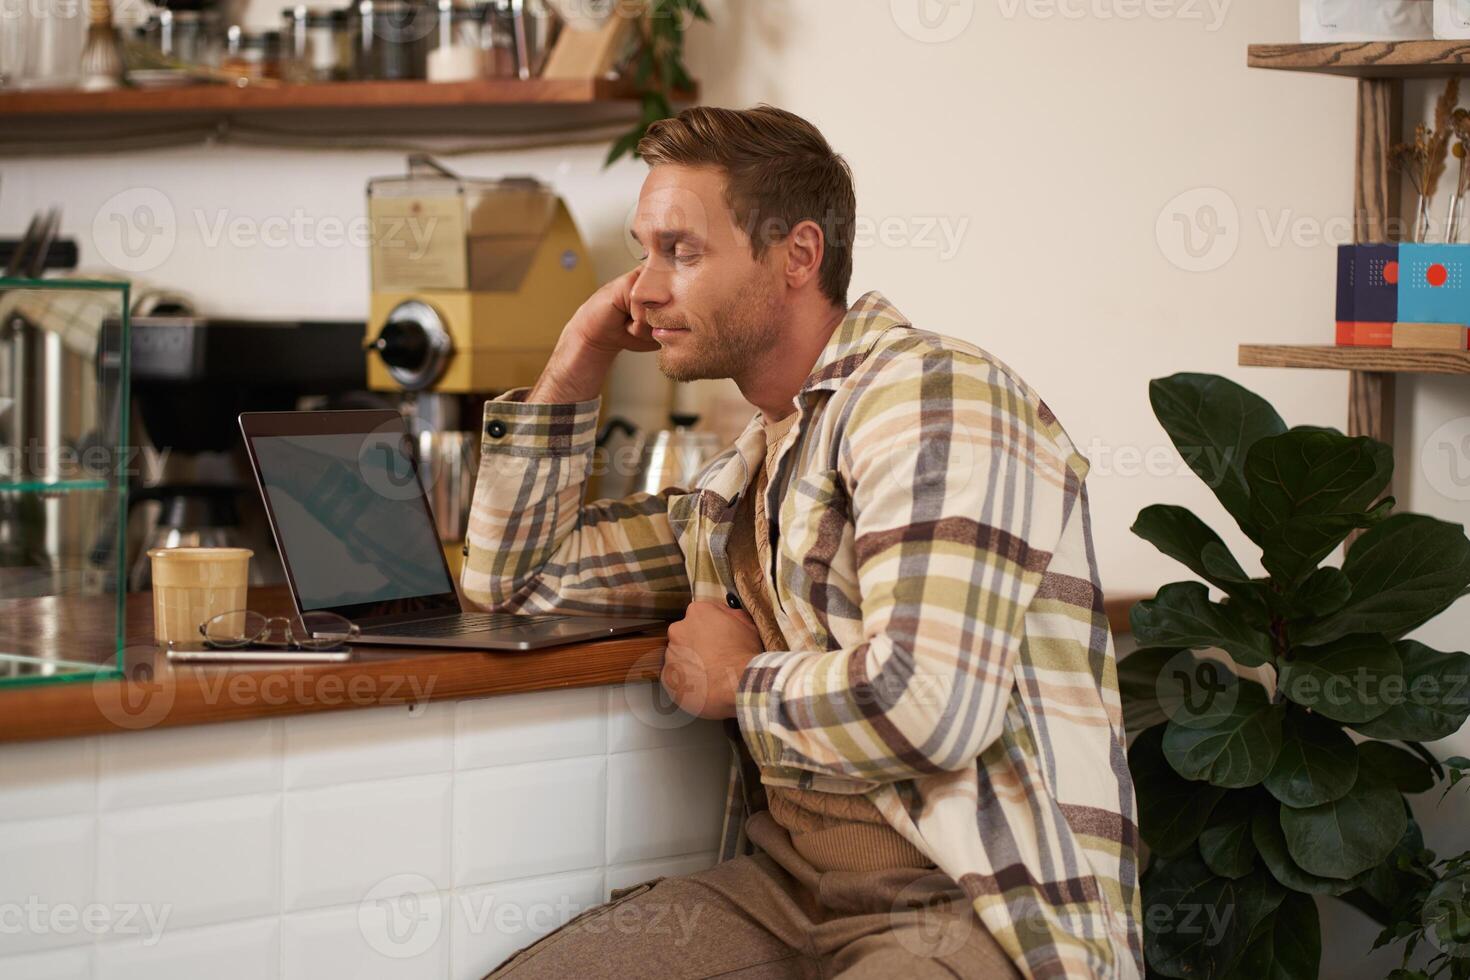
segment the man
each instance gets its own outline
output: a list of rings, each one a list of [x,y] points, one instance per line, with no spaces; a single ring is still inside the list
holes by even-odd
[[[722,863],[705,872],[631,888],[511,958],[494,977],[702,976],[763,977],[1138,977],[1142,971],[1135,821],[1114,660],[1090,539],[1084,461],[1046,405],[1001,362],[961,341],[914,328],[877,292],[847,304],[856,203],[849,168],[811,124],[766,105],[747,112],[697,107],[653,126],[638,149],[650,166],[632,230],[646,254],[637,268],[602,287],[567,325],[538,383],[486,404],[484,457],[470,522],[463,590],[476,604],[503,611],[610,611],[671,617],[662,683],[681,708],[705,718],[726,719],[736,749]],[[661,371],[674,380],[731,377],[758,411],[732,448],[707,465],[689,486],[582,504],[603,380],[622,350],[656,352]],[[672,912],[664,921],[694,922],[689,932],[607,928]]]

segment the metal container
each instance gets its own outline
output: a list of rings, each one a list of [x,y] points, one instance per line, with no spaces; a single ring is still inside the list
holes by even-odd
[[[720,439],[715,433],[693,429],[699,417],[692,414],[674,413],[669,417],[674,428],[662,430],[643,440],[639,454],[639,464],[628,493],[643,491],[656,494],[667,486],[689,487],[698,471],[721,451]]]
[[[480,437],[478,432],[448,431],[420,431],[417,436],[417,452],[420,477],[426,489],[435,523],[441,541],[452,542],[463,541],[466,537],[475,480],[480,460]]]

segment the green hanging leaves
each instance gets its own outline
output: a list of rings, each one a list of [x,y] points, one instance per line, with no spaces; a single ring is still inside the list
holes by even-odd
[[[1151,865],[1143,881],[1145,954],[1150,965],[1161,975],[1176,977],[1219,977],[1228,974],[1241,959],[1258,925],[1282,903],[1287,892],[1262,868],[1235,880],[1214,874],[1196,853],[1187,853],[1176,858],[1160,859]]]
[[[1328,718],[1347,723],[1364,722],[1384,714],[1402,685],[1402,665],[1393,645],[1377,634],[1362,634],[1343,637],[1320,647],[1299,647],[1294,649],[1293,658],[1281,665],[1278,685],[1287,698]]]
[[[1470,718],[1470,654],[1439,652],[1404,637],[1470,592],[1470,543],[1462,527],[1418,514],[1392,515],[1392,451],[1382,443],[1317,427],[1288,428],[1268,403],[1226,378],[1180,373],[1149,385],[1155,414],[1186,461],[1260,550],[1268,578],[1252,578],[1214,530],[1182,506],[1158,505],[1142,509],[1132,530],[1201,580],[1171,583],[1131,612],[1135,637],[1147,646],[1119,667],[1120,688],[1130,729],[1168,719],[1143,732],[1130,752],[1143,836],[1155,855],[1143,878],[1148,975],[1249,980],[1303,980],[1316,976],[1321,958],[1320,928],[1311,895],[1334,895],[1386,921],[1422,906],[1433,859],[1409,816],[1403,794],[1425,791],[1447,776],[1422,743],[1457,732]],[[1470,937],[1470,928],[1448,920],[1424,926],[1448,942]],[[1363,530],[1338,568],[1319,566],[1355,528]],[[1215,929],[1192,928],[1185,916],[1215,910]],[[1370,740],[1355,744],[1344,726],[1372,739],[1394,739],[1405,747]],[[1470,967],[1456,961],[1455,980],[1470,980]]]
[[[1287,427],[1268,402],[1234,382],[1215,375],[1182,373],[1150,382],[1149,394],[1154,413],[1188,466],[1210,487],[1227,511],[1254,540],[1259,532],[1250,514],[1250,492],[1243,472],[1249,449],[1257,440],[1285,432]]]
[[[1271,638],[1252,628],[1233,608],[1209,601],[1207,586],[1196,582],[1178,582],[1162,587],[1154,599],[1138,602],[1131,611],[1131,624],[1136,638],[1147,645],[1197,649],[1211,647],[1222,648],[1243,666],[1260,666],[1272,660]]]
[[[1281,753],[1262,784],[1276,799],[1289,806],[1299,808],[1311,807],[1339,799],[1351,789],[1356,781],[1359,755],[1350,738],[1336,725],[1314,714],[1293,707],[1284,718]]]
[[[1407,819],[1401,796],[1393,785],[1370,766],[1361,764],[1352,790],[1338,799],[1318,806],[1302,809],[1284,808],[1281,813],[1281,825],[1292,860],[1309,873],[1328,878],[1348,879],[1372,869],[1387,858],[1404,831]]]
[[[1270,771],[1281,749],[1284,706],[1271,704],[1262,686],[1248,681],[1240,681],[1234,703],[1211,724],[1203,725],[1196,720],[1187,725],[1172,720],[1166,727],[1163,739],[1163,753],[1175,770],[1187,779],[1207,781],[1213,785],[1228,788],[1250,787],[1260,783]]]
[[[1225,795],[1224,790],[1201,782],[1192,782],[1181,777],[1166,760],[1162,751],[1163,725],[1141,733],[1128,751],[1128,757],[1139,808],[1139,834],[1154,852],[1166,856],[1178,854],[1195,843],[1217,803]]]
[[[1230,878],[1239,878],[1251,872],[1255,865],[1256,849],[1251,837],[1251,821],[1256,801],[1256,794],[1244,792],[1232,792],[1216,806],[1199,837],[1199,851],[1206,865],[1216,874]]]
[[[1401,640],[1392,646],[1402,663],[1402,685],[1391,693],[1386,710],[1352,727],[1372,738],[1432,741],[1458,732],[1470,715],[1470,654],[1437,651],[1417,641]]]
[[[1350,600],[1337,612],[1296,632],[1294,642],[1319,645],[1352,633],[1381,633],[1395,636],[1430,619],[1451,604],[1470,583],[1470,543],[1461,527],[1418,514],[1394,515],[1366,532],[1348,549],[1342,570],[1353,586]]]
[[[1228,980],[1317,980],[1321,956],[1321,930],[1316,904],[1309,895],[1293,892],[1287,894],[1275,912],[1262,921],[1235,970],[1229,975]]]
[[[1388,512],[1384,508],[1368,513],[1368,508],[1387,487],[1394,466],[1391,447],[1368,438],[1348,438],[1335,430],[1311,427],[1296,427],[1282,434],[1259,439],[1249,449],[1243,473],[1249,488],[1251,521],[1263,529],[1263,564],[1278,582],[1292,586],[1308,574],[1354,529],[1375,522]]]

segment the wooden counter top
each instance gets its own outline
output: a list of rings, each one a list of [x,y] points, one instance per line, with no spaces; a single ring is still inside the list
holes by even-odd
[[[127,656],[124,679],[67,682],[0,687],[0,743],[230,721],[271,716],[469,698],[549,689],[619,684],[658,677],[665,643],[662,629],[629,636],[519,653],[358,646],[350,663],[294,666],[174,666],[154,644],[151,594],[127,596]],[[9,602],[7,607],[20,610],[19,628],[34,635],[54,635],[58,619],[65,617],[68,635],[106,635],[111,622],[99,629],[88,621],[86,604],[77,601],[58,611],[52,598]],[[266,613],[289,613],[290,598],[283,587],[251,589],[250,607]],[[105,639],[91,651],[78,650],[74,639],[63,647],[58,639],[55,654],[59,659],[96,661],[107,656]]]
[[[294,666],[174,666],[154,643],[151,593],[127,596],[127,656],[123,679],[0,686],[0,742],[36,740],[358,708],[472,698],[551,689],[621,684],[658,678],[665,645],[664,630],[522,653],[356,646],[350,663]],[[54,598],[7,602],[8,609],[19,609],[18,631],[53,639],[57,658],[97,662],[108,656],[109,610],[85,600],[69,600],[62,609]],[[252,588],[249,607],[266,613],[289,614],[291,601],[284,587]],[[1127,631],[1128,611],[1137,596],[1105,601],[1106,612],[1115,633]],[[77,648],[90,644],[76,637],[96,636],[92,651]],[[66,643],[56,636],[64,621]]]

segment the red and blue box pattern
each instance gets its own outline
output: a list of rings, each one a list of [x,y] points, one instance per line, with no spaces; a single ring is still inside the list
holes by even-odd
[[[1446,325],[1437,331],[1452,339],[1447,342],[1463,349],[1466,326],[1470,324],[1470,245],[1416,244],[1339,245],[1337,287],[1337,344],[1355,346],[1407,346],[1393,342],[1395,335],[1421,337],[1436,330],[1423,325]],[[1446,345],[1442,338],[1432,346]]]

